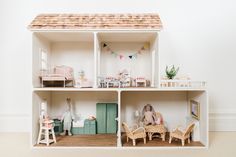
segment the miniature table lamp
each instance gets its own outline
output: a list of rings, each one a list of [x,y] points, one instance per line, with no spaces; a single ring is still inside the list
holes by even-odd
[[[139,124],[140,116],[140,113],[137,109],[134,113],[135,119],[136,117],[136,124],[140,125]]]

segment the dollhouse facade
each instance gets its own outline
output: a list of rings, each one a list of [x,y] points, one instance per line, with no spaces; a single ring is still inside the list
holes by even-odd
[[[121,123],[125,122],[130,126],[140,122],[143,106],[150,103],[163,117],[167,134],[180,124],[185,125],[189,122],[194,122],[195,126],[191,134],[191,143],[182,148],[187,148],[191,147],[204,148],[208,148],[208,104],[207,91],[205,87],[205,82],[188,79],[184,79],[168,80],[161,77],[160,68],[160,53],[165,53],[158,51],[159,32],[162,30],[162,24],[158,14],[41,14],[36,17],[28,27],[32,32],[33,47],[32,50],[32,82],[33,86],[32,95],[32,127],[31,142],[33,147],[38,147],[37,141],[39,130],[40,103],[47,101],[47,113],[51,119],[59,119],[65,109],[65,101],[68,97],[72,99],[73,110],[75,117],[72,127],[72,132],[73,136],[69,137],[57,136],[57,143],[49,146],[56,147],[72,146],[81,147],[99,147],[128,148],[133,147],[131,142],[126,142],[126,135]],[[152,140],[147,140],[146,145],[137,140],[136,145],[139,146],[156,148],[163,147],[179,147],[177,140],[169,144],[167,138],[164,142],[156,138]],[[193,114],[191,102],[193,100],[199,103],[197,117],[193,118]],[[88,121],[92,116],[94,121]]]

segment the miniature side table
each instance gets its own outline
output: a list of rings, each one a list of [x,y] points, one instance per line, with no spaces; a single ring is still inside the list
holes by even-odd
[[[143,85],[144,87],[148,86],[146,84],[146,79],[144,78],[136,78],[135,81],[135,86],[138,87]]]
[[[146,131],[148,134],[149,140],[152,140],[153,137],[161,137],[163,142],[164,141],[165,141],[166,130],[164,125],[162,124],[158,125],[149,125],[144,127]],[[157,135],[154,135],[155,133],[159,133],[160,135],[161,136]]]

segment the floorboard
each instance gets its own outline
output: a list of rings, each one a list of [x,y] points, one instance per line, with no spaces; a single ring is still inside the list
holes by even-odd
[[[117,146],[117,135],[115,134],[98,134],[94,135],[82,135],[64,136],[58,136],[56,137],[57,141],[57,143],[54,143],[49,146],[53,147],[61,146],[66,147],[87,147],[99,146],[112,147]],[[47,145],[44,144],[38,144],[34,146],[38,146],[42,147]]]

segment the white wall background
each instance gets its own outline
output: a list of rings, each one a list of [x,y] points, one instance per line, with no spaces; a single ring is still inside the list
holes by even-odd
[[[196,1],[182,0],[175,1],[161,0],[141,0],[133,1],[121,0],[117,1],[97,0],[98,1],[90,0],[43,0],[37,1],[23,0],[19,1],[15,0],[0,0],[0,80],[1,84],[0,89],[0,122],[1,126],[0,131],[29,131],[30,122],[31,88],[31,34],[26,27],[35,16],[40,13],[64,13],[107,12],[111,13],[120,12],[137,12],[141,13],[148,12],[156,12],[160,14],[164,27],[160,37],[160,50],[162,59],[161,63],[163,68],[166,64],[178,64],[181,68],[180,73],[188,74],[194,79],[202,79],[207,80],[209,84],[211,128],[213,130],[236,130],[236,102],[234,98],[236,86],[234,82],[236,80],[235,67],[236,49],[235,45],[236,37],[236,12],[235,8],[236,4],[235,0],[200,0]],[[19,122],[23,122],[29,125],[24,125],[14,126]]]
[[[93,76],[94,72],[93,69],[94,65],[92,64],[94,60],[94,53],[93,42],[55,42],[57,43],[52,43],[51,48],[51,59],[52,57],[51,63],[51,67],[55,67],[57,65],[66,65],[72,67],[74,71],[75,78],[78,78],[79,76],[79,71],[84,70],[86,78],[87,78],[91,81],[93,81]],[[83,60],[90,61],[88,62],[83,62]]]
[[[176,126],[180,125],[180,124],[184,126],[186,123],[186,119],[189,115],[188,105],[187,98],[187,92],[169,92],[168,94],[165,92],[152,93],[148,92],[122,92],[122,96],[121,117],[121,122],[127,122],[128,125],[131,126],[136,123],[137,123],[137,119],[134,115],[135,113],[133,112],[138,111],[141,113],[145,104],[151,104],[156,112],[160,112],[163,116],[164,122],[168,130],[168,131],[173,130]]]
[[[121,54],[125,57],[121,60],[113,55],[110,54],[110,52],[103,48],[101,52],[101,75],[106,77],[109,76],[117,77],[117,76],[119,72],[124,70],[125,68],[129,72],[132,78],[140,77],[144,77],[148,80],[150,81],[151,79],[151,61],[150,63],[151,57],[151,53],[149,49],[142,51],[142,54],[137,56],[137,58],[131,60],[126,57],[133,54],[138,52],[145,43],[141,42],[117,42],[119,43],[109,42],[111,43],[107,43],[111,49],[117,53],[117,54]],[[112,67],[108,65],[113,65]]]

